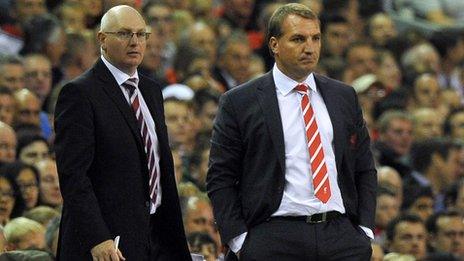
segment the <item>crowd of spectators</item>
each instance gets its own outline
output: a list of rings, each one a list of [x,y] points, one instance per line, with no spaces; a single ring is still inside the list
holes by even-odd
[[[53,116],[55,103],[62,85],[89,69],[100,55],[100,48],[95,36],[103,13],[114,5],[125,4],[135,7],[143,14],[151,34],[139,72],[160,82],[163,87],[165,115],[173,156],[186,233],[191,252],[203,254],[207,261],[221,259],[225,250],[215,226],[211,205],[205,191],[210,136],[221,93],[267,72],[274,64],[265,41],[266,22],[277,7],[289,1],[244,0],[0,0],[0,251],[7,255],[25,255],[19,250],[30,251],[29,255],[41,255],[34,250],[46,250],[46,258],[54,260],[62,201],[53,150]],[[375,235],[372,260],[464,260],[464,30],[460,30],[464,20],[464,0],[299,0],[320,15],[322,35],[322,54],[316,72],[352,85],[357,92],[370,133],[378,171],[378,185]],[[419,23],[439,25],[429,29],[399,22],[398,15]],[[407,16],[399,11],[407,6]]]

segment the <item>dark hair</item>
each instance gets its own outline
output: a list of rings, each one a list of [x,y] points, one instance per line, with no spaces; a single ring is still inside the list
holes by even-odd
[[[219,99],[220,93],[207,88],[203,88],[195,92],[194,98],[193,99],[193,103],[195,111],[197,115],[202,111],[205,104],[211,101],[217,104],[219,103]]]
[[[15,180],[16,179],[11,176],[6,174],[6,171],[3,166],[0,170],[0,178],[2,177],[9,182],[10,185],[13,191],[13,196],[15,201],[10,217],[10,219],[22,216],[23,213],[26,208],[26,205],[23,197],[19,187]]]
[[[396,195],[391,189],[384,186],[380,186],[377,188],[377,192],[376,196],[377,198],[381,196],[386,195],[390,196],[395,197]]]
[[[265,38],[266,44],[269,44],[269,40],[273,37],[279,38],[283,35],[282,29],[282,25],[285,19],[290,15],[297,15],[307,19],[319,21],[317,16],[311,9],[306,6],[302,4],[294,3],[290,3],[284,5],[280,7],[274,12],[269,21]],[[270,50],[271,55],[273,55],[272,51]]]
[[[443,158],[445,159],[448,157],[450,149],[461,149],[462,145],[448,138],[434,138],[432,139],[423,141],[413,144],[411,151],[411,159],[412,165],[414,169],[420,172],[425,172],[431,163],[431,159],[434,154],[437,153]]]
[[[62,28],[61,22],[53,15],[49,14],[44,14],[42,15],[38,15],[33,17],[26,22],[23,29],[24,31],[24,46],[22,50],[21,49],[21,54],[36,53],[43,53],[44,48],[53,36],[56,30]]]
[[[39,173],[38,169],[32,165],[27,164],[20,161],[15,161],[15,162],[3,164],[1,168],[0,167],[0,172],[16,181],[19,175],[23,170],[28,169],[32,171],[35,177],[37,184],[40,182]]]
[[[18,135],[18,140],[16,150],[16,156],[19,160],[19,156],[22,150],[26,147],[35,142],[40,141],[44,142],[47,146],[48,148],[49,146],[49,144],[48,144],[46,139],[43,136],[35,134],[26,133],[23,135]]]
[[[461,179],[454,182],[449,186],[445,192],[445,197],[444,201],[447,208],[448,208],[455,204],[460,190],[464,187],[464,179]]]
[[[434,195],[432,189],[428,186],[424,187],[422,186],[414,185],[414,187],[410,188],[406,186],[405,187],[404,189],[406,197],[403,198],[403,200],[401,208],[405,210],[410,208],[418,199],[422,197],[426,197],[434,199]]]
[[[424,224],[424,222],[417,215],[409,214],[404,214],[406,215],[401,215],[395,218],[391,221],[389,223],[387,226],[386,230],[387,240],[392,241],[396,234],[396,227],[399,223],[403,222]]]
[[[190,233],[187,237],[187,240],[189,244],[192,249],[193,252],[197,249],[201,249],[201,246],[205,245],[210,244],[214,245],[214,249],[215,253],[217,250],[217,246],[215,242],[211,237],[211,236],[204,232],[192,232],[194,233]]]
[[[458,211],[453,210],[449,210],[447,211],[443,211],[435,213],[428,218],[426,222],[426,227],[428,232],[434,234],[436,234],[438,231],[437,221],[442,217],[461,217],[461,216]]]
[[[432,36],[429,41],[435,48],[437,50],[441,57],[445,57],[448,55],[453,55],[450,52],[452,48],[454,48],[463,38],[458,35],[454,32],[440,31],[436,31]]]
[[[328,26],[332,24],[348,24],[348,20],[343,16],[342,15],[329,13],[330,14],[325,14],[321,15],[320,19],[321,23],[321,29],[322,33],[325,33]]]
[[[0,88],[0,95],[7,95],[13,97],[13,93],[8,87],[1,85]]]
[[[457,114],[462,113],[464,113],[464,107],[460,107],[455,109],[450,112],[449,113],[445,120],[444,125],[444,134],[447,135],[451,136],[453,127],[452,129],[451,122],[452,118]]]

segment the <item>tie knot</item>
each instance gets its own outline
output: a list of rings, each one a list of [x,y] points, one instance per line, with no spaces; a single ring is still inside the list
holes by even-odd
[[[131,96],[132,96],[132,95],[137,87],[137,79],[135,78],[129,78],[129,79],[125,81],[122,85],[124,87],[128,90]]]
[[[298,84],[295,88],[295,90],[299,91],[298,92],[302,94],[306,94],[308,90],[308,85],[305,83],[302,83]]]

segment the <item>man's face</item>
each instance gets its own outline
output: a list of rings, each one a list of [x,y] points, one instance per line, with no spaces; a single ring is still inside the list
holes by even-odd
[[[464,139],[464,112],[460,112],[455,114],[450,118],[451,136],[453,138]]]
[[[211,131],[213,126],[213,122],[215,117],[217,113],[218,107],[217,103],[216,103],[212,101],[205,103],[204,105],[201,112],[200,113],[200,118],[202,129],[207,131]]]
[[[174,35],[175,27],[172,11],[168,6],[158,5],[152,5],[147,11],[146,16],[147,20],[151,27],[155,30],[160,30],[160,34],[164,36],[167,40],[171,40]]]
[[[351,41],[349,32],[350,28],[348,23],[335,23],[329,24],[326,28],[326,32],[324,32],[324,46],[330,54],[328,55],[342,56],[346,49],[349,45]]]
[[[392,20],[389,16],[385,15],[378,15],[371,21],[370,28],[370,34],[374,41],[377,45],[384,46],[388,40],[396,36],[397,34],[396,28]]]
[[[43,14],[47,12],[46,6],[45,4],[45,0],[18,0],[17,3],[17,9],[18,15],[21,20],[21,21],[25,21],[31,17],[34,16]]]
[[[9,128],[4,127],[0,127],[0,162],[14,162],[16,157],[16,146],[17,142],[16,140],[16,136],[13,130]]]
[[[186,225],[186,233],[199,232],[205,232],[210,233],[212,228],[214,225],[214,219],[212,209],[208,203],[202,201],[197,203],[196,209],[189,209],[187,214]]]
[[[40,102],[37,97],[31,93],[28,95],[26,95],[16,100],[17,108],[17,113],[14,120],[16,124],[31,124],[39,126],[40,122],[39,116],[41,107]]]
[[[114,18],[115,22],[104,32],[100,32],[98,35],[105,57],[115,66],[129,75],[133,74],[140,63],[142,62],[146,47],[146,40],[143,36],[139,38],[133,34],[130,39],[125,39],[115,34],[105,33],[108,32],[130,32],[134,33],[138,32],[146,32],[146,28],[145,23],[141,17],[135,14],[135,12],[126,11],[126,12],[119,14],[118,19]]]
[[[41,99],[45,99],[49,94],[51,90],[52,82],[52,70],[50,61],[46,58],[41,56],[33,56],[25,58],[25,71],[26,87],[34,93]]]
[[[375,62],[375,58],[376,54],[373,48],[368,45],[359,45],[361,46],[356,46],[349,50],[347,56],[348,66],[353,72],[353,78],[357,78],[365,74],[375,73],[377,69],[377,63]]]
[[[18,155],[20,160],[25,163],[31,165],[33,165],[40,161],[48,158],[49,154],[49,149],[47,144],[43,141],[38,141],[32,142],[32,143],[22,149]]]
[[[443,185],[441,185],[445,188],[448,187],[452,183],[457,180],[457,178],[456,174],[459,167],[460,161],[460,151],[457,149],[451,148],[448,153],[447,157],[444,159],[439,155],[437,154],[440,160],[436,161],[438,165],[436,166],[440,171],[437,173],[442,181]]]
[[[422,196],[415,200],[414,203],[409,207],[409,212],[419,217],[424,221],[428,219],[433,213],[433,206],[434,202],[432,197],[427,196]]]
[[[1,224],[5,224],[10,218],[11,213],[13,209],[15,202],[14,192],[9,181],[4,177],[0,177],[0,222]]]
[[[147,40],[146,51],[142,63],[144,67],[144,68],[148,69],[152,71],[156,71],[162,67],[162,54],[165,43],[163,37],[162,37],[158,34],[156,35],[151,35],[151,37]]]
[[[241,84],[249,80],[251,75],[249,68],[250,68],[251,54],[251,49],[248,44],[244,43],[231,43],[228,47],[226,52],[221,62],[222,62],[226,71],[240,84]]]
[[[435,77],[424,77],[419,80],[415,85],[414,91],[416,99],[417,105],[419,107],[437,108],[439,104],[440,98],[440,87],[438,81]]]
[[[21,89],[25,87],[25,74],[23,66],[18,64],[4,64],[0,69],[0,85],[2,85],[8,88],[12,91],[16,91]]]
[[[399,204],[396,199],[396,198],[390,195],[384,195],[377,197],[376,215],[375,219],[376,227],[382,228],[386,228],[389,222],[398,215],[399,211]]]
[[[416,120],[414,126],[414,136],[415,140],[419,140],[430,139],[436,137],[442,136],[443,128],[443,123],[441,118],[438,113],[434,111],[426,112],[415,115]]]
[[[255,0],[225,0],[224,3],[226,7],[224,12],[230,13],[234,16],[236,16],[242,18],[249,18],[252,14],[254,7]]]
[[[0,94],[0,121],[1,121],[11,126],[12,125],[15,112],[15,102],[14,98],[10,95],[4,94]]]
[[[53,160],[45,160],[40,162],[36,165],[39,170],[40,176],[40,198],[43,203],[50,206],[55,207],[61,205],[62,201],[62,197],[60,191],[58,175],[56,164]]]
[[[203,25],[195,25],[190,34],[190,41],[192,46],[194,46],[200,50],[204,51],[207,55],[210,62],[212,63],[216,60],[217,52],[217,41],[216,36],[214,32],[210,27]],[[247,45],[246,49],[250,49]]]
[[[295,15],[289,15],[284,20],[281,26],[282,34],[279,38],[271,37],[269,45],[274,55],[278,68],[286,75],[298,82],[302,81],[313,71],[317,64],[319,59],[321,46],[321,33],[319,23],[317,20],[311,20]]]
[[[39,189],[36,177],[34,173],[31,169],[27,168],[24,168],[18,175],[16,179],[16,181],[21,191],[21,193],[24,199],[26,206],[27,209],[31,209],[37,205],[38,199]]]
[[[437,221],[437,231],[436,235],[432,238],[432,243],[436,250],[442,252],[446,252],[456,254],[454,255],[464,257],[464,227],[463,218],[458,216],[450,217],[444,216],[446,217],[440,217]]]
[[[395,152],[401,156],[405,155],[405,154],[409,153],[411,145],[413,140],[412,131],[413,129],[412,122],[402,119],[392,119],[388,128],[385,133],[382,133],[381,136],[382,141],[392,148]]]
[[[187,104],[181,102],[173,101],[168,101],[164,103],[165,111],[165,116],[166,124],[168,128],[169,137],[171,142],[183,144],[190,142],[192,136],[192,132],[193,116],[191,111]]]
[[[21,241],[19,241],[16,245],[16,249],[19,250],[23,250],[32,248],[37,249],[44,249],[46,248],[45,237],[45,233],[43,232],[33,232],[28,235],[23,237]]]
[[[406,254],[413,255],[417,259],[421,259],[425,257],[426,251],[426,233],[424,225],[421,223],[415,223],[404,221],[397,224],[395,228],[395,235],[392,241],[390,246],[390,250],[402,254]]]

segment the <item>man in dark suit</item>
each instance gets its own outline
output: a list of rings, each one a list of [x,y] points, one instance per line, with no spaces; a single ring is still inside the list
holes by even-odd
[[[370,239],[373,235],[376,186],[376,173],[370,148],[370,141],[354,89],[340,82],[312,73],[318,61],[321,45],[321,36],[319,20],[309,8],[299,4],[288,4],[279,8],[270,19],[267,37],[270,49],[276,61],[272,71],[224,94],[221,99],[213,131],[207,185],[208,193],[212,201],[215,216],[222,239],[236,255],[229,251],[226,260],[232,260],[237,255],[242,260],[369,260],[371,255]]]
[[[103,16],[98,36],[103,54],[91,69],[65,86],[61,92],[56,107],[56,155],[61,189],[64,201],[59,237],[58,260],[160,260],[191,260],[188,250],[182,222],[164,116],[163,102],[160,85],[137,73],[137,67],[142,60],[148,35],[144,20],[136,10],[128,6],[115,6]],[[115,241],[116,236],[120,236],[119,249]]]

